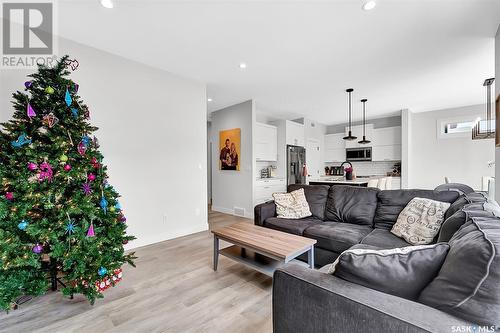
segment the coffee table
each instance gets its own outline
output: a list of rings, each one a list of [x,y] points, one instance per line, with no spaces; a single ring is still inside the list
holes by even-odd
[[[214,238],[214,247],[213,270],[217,270],[219,254],[244,264],[262,273],[272,277],[275,270],[284,264],[289,262],[304,253],[308,252],[308,264],[310,268],[314,268],[314,245],[317,241],[312,239],[279,231],[254,225],[249,223],[242,222],[213,230]],[[219,240],[223,240],[234,245],[219,250]]]

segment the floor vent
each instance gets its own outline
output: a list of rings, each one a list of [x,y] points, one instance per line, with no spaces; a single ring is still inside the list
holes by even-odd
[[[245,217],[245,209],[243,208],[238,207],[234,207],[234,215],[238,216]]]

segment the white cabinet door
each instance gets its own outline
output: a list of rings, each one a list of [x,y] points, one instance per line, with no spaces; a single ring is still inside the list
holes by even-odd
[[[372,147],[372,161],[396,161],[401,160],[401,145],[399,144],[400,145],[396,145],[376,146]]]
[[[301,146],[304,147],[305,145],[305,132],[304,125],[297,123],[293,121],[286,121],[286,144],[289,145]]]
[[[331,149],[325,151],[325,162],[344,162],[346,159],[345,153],[345,149]]]
[[[263,124],[257,123],[255,130],[255,157],[257,161],[277,161],[277,128],[274,126]]]
[[[346,144],[343,138],[345,136],[344,133],[339,133],[335,134],[331,134],[325,135],[325,145],[324,162],[345,162],[345,148]]]
[[[286,192],[286,184],[284,179],[264,179],[262,180],[258,180],[256,183],[254,195],[254,204],[256,205],[273,199],[272,193],[282,192]]]
[[[402,141],[401,140],[401,126],[397,126],[395,127],[391,127],[375,129],[373,131],[373,146],[380,146],[397,145],[401,145]]]

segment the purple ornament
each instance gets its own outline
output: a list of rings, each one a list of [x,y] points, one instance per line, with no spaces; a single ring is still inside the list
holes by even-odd
[[[43,250],[43,246],[38,243],[32,248],[32,251],[37,254],[40,254]]]
[[[92,191],[91,188],[90,184],[88,183],[84,183],[82,186],[83,193],[86,195],[90,195]]]
[[[87,233],[87,237],[94,237],[95,235],[95,233],[93,224],[92,222],[89,228]]]
[[[79,88],[79,84],[76,84],[75,82],[74,88],[75,92],[78,92]]]
[[[36,114],[34,110],[30,104],[28,102],[27,109],[27,115],[30,119],[31,120],[34,116],[35,118]]]
[[[37,169],[38,167],[35,163],[30,162],[27,166],[28,170],[33,171]]]
[[[26,81],[24,84],[27,89],[31,87],[32,85],[32,81]]]
[[[6,192],[4,196],[6,200],[11,201],[15,200],[14,199],[14,193],[12,192]]]
[[[126,218],[122,213],[119,218],[119,221],[122,222],[126,222],[127,219]]]
[[[48,182],[51,182],[53,177],[53,171],[50,164],[46,162],[44,162],[40,164],[39,182],[40,181],[48,180]]]

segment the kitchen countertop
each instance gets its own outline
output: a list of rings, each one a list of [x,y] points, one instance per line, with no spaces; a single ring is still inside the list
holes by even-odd
[[[378,179],[386,177],[401,177],[399,176],[395,176],[375,175],[371,175],[369,176],[358,176],[356,179],[352,180],[346,180],[345,177],[341,176],[322,176],[318,178],[309,179],[309,183],[313,182],[324,183],[341,184],[345,184],[360,185],[367,184],[369,180],[376,179]]]

